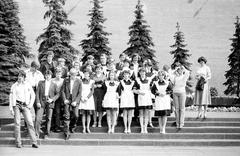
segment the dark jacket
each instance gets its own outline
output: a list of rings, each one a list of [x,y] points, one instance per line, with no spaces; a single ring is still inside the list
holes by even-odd
[[[45,80],[41,81],[38,84],[37,90],[36,93],[36,102],[41,104],[41,107],[45,107],[46,103],[46,102],[44,98],[45,94],[44,96],[45,92]],[[59,97],[59,92],[57,90],[57,85],[51,81],[49,91],[49,98],[53,100],[52,106],[54,109],[54,103]]]
[[[79,105],[81,97],[82,91],[82,89],[81,80],[77,79],[76,78],[73,85],[72,96],[72,101],[70,102],[76,102],[77,104],[78,105]],[[68,100],[70,100],[70,78],[66,78],[63,83],[62,88],[61,94],[62,96],[63,101]]]

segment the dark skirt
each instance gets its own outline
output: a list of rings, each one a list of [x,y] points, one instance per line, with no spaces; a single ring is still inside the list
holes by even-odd
[[[153,106],[151,105],[147,106],[138,106],[137,108],[138,110],[147,109],[153,109]]]
[[[119,109],[117,108],[113,108],[107,107],[105,108],[104,106],[104,110],[110,110],[117,111]]]
[[[134,107],[127,107],[123,108],[120,108],[121,113],[123,110],[134,110],[136,108]]]
[[[104,90],[100,88],[95,88],[94,91],[93,98],[94,96],[95,110],[98,112],[103,112],[104,110],[102,106],[102,102],[104,97]]]
[[[171,114],[171,110],[157,110],[159,111],[155,110],[155,116],[159,117],[166,116],[170,116]]]
[[[80,112],[81,115],[85,114],[88,115],[93,115],[93,111],[95,110],[85,110],[81,109]]]

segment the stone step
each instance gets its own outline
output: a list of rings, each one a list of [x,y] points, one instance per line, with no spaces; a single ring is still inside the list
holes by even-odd
[[[191,117],[187,117],[186,116],[185,121],[200,121],[198,122],[205,121],[203,122],[210,121],[214,121],[229,122],[229,121],[232,122],[240,122],[240,118],[211,118],[201,119],[203,118],[198,119]],[[2,125],[9,124],[14,122],[14,120],[11,116],[11,118],[0,118],[0,126]],[[175,118],[173,117],[168,117],[168,121],[175,121]],[[155,120],[157,123],[158,119],[157,117],[153,117],[152,119],[153,123]],[[119,122],[122,122],[122,117],[120,117],[118,118]],[[136,120],[136,118],[133,118],[133,124]],[[78,121],[81,122],[81,118],[80,116]],[[105,116],[103,119],[103,121],[106,121],[105,117],[106,118]]]
[[[175,127],[167,127],[166,130],[167,133],[239,133],[240,131],[240,127],[233,127],[227,126],[229,127],[223,126],[206,126],[204,127],[186,127],[182,128],[179,132]],[[90,129],[92,133],[107,133],[108,129],[107,127],[103,127],[99,128],[100,127],[93,128],[91,127]],[[131,129],[132,133],[140,133],[140,127],[138,126],[132,126]],[[159,133],[159,131],[160,131],[158,127],[150,128],[149,126],[148,131],[150,133]],[[3,127],[2,126],[1,131],[14,131],[14,127],[13,126],[9,126],[7,127]],[[124,127],[116,127],[115,130],[116,133],[123,133],[124,131]],[[81,127],[83,126],[77,126],[75,131],[81,133],[83,128]]]
[[[78,139],[240,139],[240,133],[203,133],[205,134],[197,133],[165,133],[167,134],[151,133],[146,134],[134,133],[129,134],[119,133],[110,134],[104,133],[93,133],[89,134],[77,133],[73,133],[72,135],[71,133],[71,138]],[[14,137],[14,132],[6,131],[0,131],[0,136],[1,138],[8,137]],[[64,137],[63,133],[51,133],[49,137],[49,138],[53,139],[54,138],[63,139]],[[29,136],[26,132],[22,132],[21,134],[22,138],[28,138]]]
[[[62,139],[50,138],[51,139],[43,140],[38,140],[38,144],[43,145],[73,145],[78,146],[82,145],[91,146],[106,146],[104,145],[113,146],[240,146],[240,140],[236,139],[223,140],[221,139],[209,139],[205,140],[205,139],[200,140],[192,139],[185,139],[181,140],[177,139],[166,139],[168,140],[160,139],[123,139],[79,139],[69,138],[71,139],[66,141]],[[4,137],[6,138],[1,138],[0,143],[0,145],[12,145],[16,144],[14,138]],[[30,140],[28,139],[23,138],[22,141],[24,145],[30,144]]]
[[[185,127],[240,127],[240,122],[236,121],[186,121],[185,123]],[[1,130],[8,131],[14,130],[14,125],[13,123],[11,124],[3,125],[1,126]],[[167,127],[172,127],[174,122],[175,121],[168,121],[167,123]],[[140,127],[140,124],[136,122],[133,122],[132,125],[132,127]],[[122,122],[123,121],[119,121],[117,126],[119,127],[123,127],[124,126]],[[154,127],[158,127],[159,125],[158,121],[154,121],[153,124]],[[102,125],[103,127],[107,127],[107,123],[105,122],[103,122]],[[21,124],[23,129],[24,122],[22,120]],[[78,126],[81,126],[81,123],[78,123]]]

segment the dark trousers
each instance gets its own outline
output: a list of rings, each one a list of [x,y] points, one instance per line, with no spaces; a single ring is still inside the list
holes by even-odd
[[[60,98],[55,101],[55,105],[53,113],[52,122],[52,126],[56,129],[60,129],[61,125],[61,121],[62,113],[63,102],[61,98]]]
[[[44,112],[46,112],[46,129],[45,134],[48,135],[50,133],[51,125],[53,110],[53,106],[52,108],[53,103],[49,104],[50,103],[45,103],[44,107],[39,108],[37,109],[36,120],[35,126],[36,128],[36,132],[39,137],[40,135],[41,129],[41,125]]]
[[[69,133],[69,128],[73,129],[76,128],[77,121],[79,116],[78,111],[78,106],[74,107],[69,104],[65,104],[64,107],[64,133],[68,135]]]

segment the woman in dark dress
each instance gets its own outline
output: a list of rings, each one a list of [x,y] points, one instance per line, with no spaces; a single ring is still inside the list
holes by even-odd
[[[94,88],[94,93],[93,93],[95,105],[94,119],[94,123],[92,127],[96,127],[97,125],[97,114],[98,116],[98,127],[102,127],[101,123],[103,114],[103,110],[102,103],[104,97],[105,91],[103,86],[106,78],[102,71],[102,69],[101,65],[97,65],[95,69],[95,74],[93,76],[93,80],[95,81]]]

